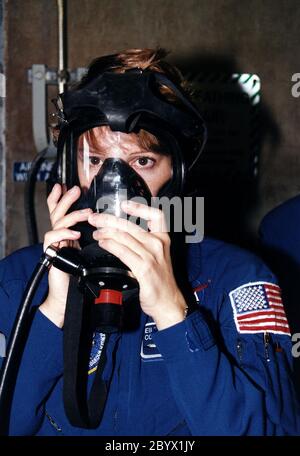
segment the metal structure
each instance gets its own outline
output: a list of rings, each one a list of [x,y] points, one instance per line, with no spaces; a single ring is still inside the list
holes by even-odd
[[[39,242],[38,230],[35,213],[34,201],[35,185],[38,172],[42,164],[47,160],[55,161],[56,157],[56,149],[49,133],[48,122],[48,95],[47,91],[48,85],[57,85],[59,94],[67,89],[68,83],[80,80],[86,69],[84,68],[78,68],[73,71],[69,71],[67,65],[67,0],[57,0],[58,22],[58,66],[57,70],[49,69],[43,64],[34,64],[28,71],[28,82],[32,84],[32,121],[34,142],[37,154],[32,162],[31,168],[29,172],[24,196],[24,201],[25,217],[29,243],[34,244]]]

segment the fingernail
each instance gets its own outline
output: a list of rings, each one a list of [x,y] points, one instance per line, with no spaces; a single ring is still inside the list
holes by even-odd
[[[70,189],[70,193],[73,194],[77,193],[78,189],[78,186],[75,186]]]
[[[71,232],[74,236],[78,236],[76,235],[80,234],[80,231],[77,231],[71,230]]]
[[[83,208],[85,209],[81,209],[80,212],[81,213],[87,213],[92,212],[92,209],[90,208]]]

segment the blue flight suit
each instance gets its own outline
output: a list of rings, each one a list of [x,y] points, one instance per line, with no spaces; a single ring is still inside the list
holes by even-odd
[[[141,312],[139,325],[130,331],[112,335],[108,342],[107,361],[103,376],[110,384],[102,421],[98,429],[88,430],[71,427],[64,412],[62,396],[62,377],[63,373],[62,344],[63,331],[50,322],[38,309],[35,315],[22,359],[13,399],[10,426],[10,435],[104,435],[108,436],[127,435],[186,435],[291,435],[300,434],[299,410],[290,378],[291,358],[291,342],[288,334],[273,331],[267,345],[263,332],[243,333],[234,310],[245,304],[237,299],[244,292],[247,311],[258,308],[254,297],[260,283],[275,284],[277,280],[260,259],[242,249],[211,239],[205,239],[202,243],[189,245],[188,267],[189,279],[199,302],[199,308],[182,322],[161,331],[157,330],[151,318]],[[8,337],[25,286],[42,252],[40,245],[19,250],[0,262],[0,330]],[[103,336],[96,333],[90,359],[89,381],[93,379],[97,362],[97,352],[103,343]],[[45,276],[38,290],[33,305],[39,305],[47,292],[47,280]]]
[[[261,239],[265,245],[275,250],[289,258],[292,263],[292,261],[300,265],[300,195],[299,195],[283,203],[269,212],[262,220],[259,230]]]
[[[278,278],[282,290],[287,313],[292,333],[297,337],[295,342],[299,341],[300,327],[300,308],[299,304],[300,290],[300,194],[281,204],[268,213],[263,219],[259,229],[260,237],[264,251],[265,260],[276,274]],[[300,352],[298,348],[294,357],[294,380],[297,393],[300,399]]]

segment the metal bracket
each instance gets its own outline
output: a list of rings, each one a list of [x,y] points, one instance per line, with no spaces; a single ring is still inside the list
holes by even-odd
[[[28,71],[28,82],[32,84],[32,116],[33,134],[35,146],[38,153],[47,148],[47,152],[44,158],[56,158],[56,149],[50,136],[47,126],[47,85],[57,85],[59,81],[57,70],[49,69],[43,64],[34,64]],[[72,71],[68,72],[69,82],[78,82],[86,72],[86,68],[79,67]]]

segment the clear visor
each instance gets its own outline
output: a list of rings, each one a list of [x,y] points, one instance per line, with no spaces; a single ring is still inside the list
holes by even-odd
[[[171,179],[172,175],[172,163],[171,156],[166,147],[152,134],[142,129],[137,133],[130,133],[128,134],[111,130],[109,126],[100,126],[89,130],[80,135],[76,142],[76,159],[77,173],[80,187],[84,190],[88,190],[91,186],[95,178],[98,174],[105,160],[109,158],[115,158],[122,159],[142,177],[148,186],[153,196],[155,196],[163,185]]]

